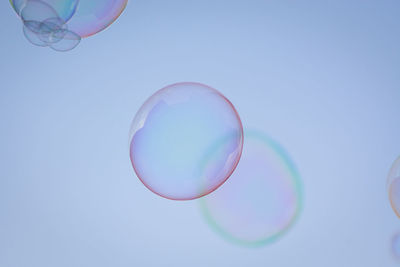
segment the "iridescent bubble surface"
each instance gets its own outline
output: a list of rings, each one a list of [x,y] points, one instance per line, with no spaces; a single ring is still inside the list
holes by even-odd
[[[387,185],[390,203],[392,208],[398,217],[400,217],[400,156],[393,164],[389,172],[387,180]]]
[[[243,152],[239,163],[235,171],[227,182],[216,191],[200,200],[200,204],[205,217],[214,230],[232,242],[247,246],[260,246],[275,241],[285,233],[293,224],[300,213],[302,202],[302,192],[300,178],[293,163],[281,146],[262,133],[255,131],[245,132]]]
[[[128,0],[80,0],[78,7],[75,14],[69,23],[69,29],[82,37],[82,38],[90,36],[99,32],[103,30],[113,23],[120,15],[124,10],[127,4]]]
[[[165,198],[177,200],[186,200],[198,198],[212,192],[228,179],[235,168],[240,158],[243,142],[243,128],[239,117],[234,107],[229,100],[216,90],[203,84],[186,82],[170,85],[158,91],[147,100],[137,113],[133,121],[130,134],[130,156],[133,167],[138,177],[148,189]],[[228,140],[219,146],[216,153],[204,165],[204,160],[211,149],[222,140]]]
[[[56,13],[56,17],[61,18],[64,22],[64,23],[68,21],[74,14],[78,5],[79,0],[12,0],[11,4],[16,12],[22,17],[21,14],[26,7],[32,6],[36,9],[29,11],[30,16],[39,14],[43,12],[43,8],[41,4],[44,4],[52,9]],[[30,20],[30,19],[24,18]]]

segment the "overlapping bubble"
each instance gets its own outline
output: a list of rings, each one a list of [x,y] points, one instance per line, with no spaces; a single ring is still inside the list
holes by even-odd
[[[387,180],[387,186],[390,203],[393,210],[399,218],[400,216],[400,156],[393,164],[389,172]]]
[[[12,6],[23,22],[23,32],[27,40],[35,45],[43,47],[49,47],[57,51],[68,51],[76,47],[80,42],[82,38],[92,35],[106,28],[116,20],[125,8],[128,0],[100,0],[96,1],[86,0],[9,0]]]
[[[243,152],[239,163],[235,171],[225,184],[217,190],[200,200],[201,209],[206,219],[215,231],[232,242],[247,246],[259,246],[275,241],[285,233],[293,224],[301,211],[302,201],[302,189],[299,174],[290,158],[280,145],[261,132],[253,131],[246,131],[244,139]],[[230,140],[223,140],[222,144]],[[210,151],[210,156],[215,152]]]
[[[44,15],[50,8],[54,13],[50,14],[66,22],[73,16],[78,6],[79,0],[10,0],[10,2],[17,13],[20,17],[22,13],[25,8],[32,9],[29,11],[25,11],[31,17],[26,19],[33,19],[31,18],[37,19],[40,15]],[[41,4],[45,4],[44,8]]]
[[[130,156],[133,167],[138,177],[148,189],[161,196],[172,200],[190,200],[206,195],[213,191],[226,181],[234,170],[240,158],[243,141],[243,129],[239,116],[231,102],[220,93],[211,87],[197,83],[178,83],[166,87],[158,91],[146,101],[137,113],[132,124],[130,136]],[[218,144],[212,157],[208,157],[207,153],[214,148]],[[229,140],[222,144],[219,140]],[[205,157],[209,160],[204,164]]]

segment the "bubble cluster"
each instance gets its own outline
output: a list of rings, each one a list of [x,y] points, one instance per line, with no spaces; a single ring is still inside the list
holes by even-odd
[[[387,185],[390,203],[392,208],[398,217],[400,217],[400,156],[393,164],[389,172],[387,180]]]
[[[213,193],[200,200],[201,208],[206,219],[214,230],[230,241],[247,246],[260,246],[275,241],[285,233],[293,224],[300,213],[302,202],[302,192],[300,178],[293,163],[281,146],[262,133],[255,131],[245,132],[243,151],[240,161],[235,171],[226,183]],[[212,155],[219,147],[216,146],[208,155]],[[231,141],[225,139],[221,144]]]
[[[82,38],[92,35],[106,28],[116,20],[122,12],[127,4],[127,0],[98,0],[94,1],[90,0],[9,0],[12,6],[23,22],[23,32],[26,39],[36,46],[49,47],[57,51],[68,51],[76,47],[80,42]]]
[[[243,130],[240,118],[231,102],[216,90],[203,84],[186,82],[170,85],[158,91],[147,100],[137,113],[132,123],[130,138],[130,156],[132,165],[138,177],[148,189],[165,198],[176,200],[186,200],[198,198],[212,192],[227,180],[234,170],[240,158],[243,142]],[[207,155],[211,150],[215,153],[211,156]]]

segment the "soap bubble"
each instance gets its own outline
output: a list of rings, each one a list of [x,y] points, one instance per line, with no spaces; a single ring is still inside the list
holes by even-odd
[[[40,22],[32,21],[26,21],[25,23],[24,21],[23,31],[24,35],[28,41],[37,46],[45,47],[48,46],[48,43],[44,42],[40,37],[38,34],[40,31],[41,24]]]
[[[54,40],[60,40],[56,42],[54,42],[49,46],[54,50],[62,52],[67,51],[68,51],[74,48],[80,43],[81,37],[75,33],[68,30],[62,29],[60,29],[52,34]]]
[[[389,190],[389,197],[392,208],[398,217],[400,217],[400,176],[399,177],[392,179],[394,180],[390,183]]]
[[[32,32],[43,42],[45,46],[51,45],[57,42],[58,42],[64,38],[64,35],[60,33],[66,30],[66,25],[62,23],[64,22],[58,18],[51,18],[39,23],[35,21],[25,21],[24,24],[24,31],[25,33],[25,28],[27,28]],[[34,27],[31,26],[33,25]]]
[[[387,186],[388,190],[389,198],[392,208],[398,217],[400,217],[400,156],[393,164],[389,172],[387,180]]]
[[[391,241],[391,249],[393,257],[398,261],[400,261],[400,233],[398,233],[394,235]]]
[[[49,18],[51,19],[47,19],[41,23],[40,22],[40,27],[38,31],[37,32],[38,35],[41,40],[49,45],[60,41],[64,37],[60,34],[55,34],[60,31],[68,28],[60,18]]]
[[[69,23],[69,29],[79,35],[83,38],[93,35],[103,30],[113,23],[120,15],[124,10],[127,4],[128,0],[80,0],[78,7],[75,14]]]
[[[300,178],[293,163],[281,146],[262,133],[255,131],[247,131],[244,138],[243,152],[239,163],[235,171],[226,183],[217,190],[200,200],[200,204],[202,211],[212,228],[228,240],[246,246],[258,246],[273,242],[282,236],[293,224],[300,213],[302,201],[302,192]]]
[[[57,13],[52,7],[45,3],[41,1],[31,0],[33,1],[26,1],[22,7],[20,14],[23,21],[23,31],[25,36],[32,44],[43,47],[48,46],[48,43],[42,35],[42,29],[45,33],[45,25],[46,25],[45,21],[54,19],[58,19]]]
[[[21,10],[20,15],[20,16],[23,21],[24,22],[29,21],[33,21],[41,23],[49,19],[53,19],[59,17],[55,9],[48,4],[42,1],[36,0],[28,0]]]
[[[231,102],[216,90],[203,84],[187,82],[170,85],[158,91],[147,100],[137,113],[133,121],[130,134],[130,156],[133,167],[138,177],[149,190],[165,198],[176,200],[188,200],[198,198],[212,192],[227,180],[235,168],[240,158],[243,141],[243,128],[239,117]],[[204,159],[212,148],[222,140],[226,140],[229,136],[229,140],[220,145],[216,154],[204,165]]]

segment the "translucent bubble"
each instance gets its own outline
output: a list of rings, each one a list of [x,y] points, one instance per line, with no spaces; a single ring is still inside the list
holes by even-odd
[[[201,199],[200,204],[205,217],[214,230],[230,241],[247,246],[260,246],[274,241],[281,237],[293,224],[301,211],[302,195],[300,178],[293,163],[282,147],[264,134],[256,131],[247,131],[245,135],[242,157],[235,171],[226,183],[213,193]]]
[[[29,21],[40,22],[40,23],[50,19],[55,19],[59,18],[57,13],[51,6],[44,2],[36,0],[30,0],[25,3],[27,4],[23,6],[23,7],[20,14],[21,17],[24,22]]]
[[[235,109],[229,100],[216,90],[205,85],[197,83],[178,83],[166,87],[158,91],[145,102],[136,115],[133,121],[130,136],[130,156],[133,167],[138,177],[148,189],[163,197],[176,200],[186,200],[198,198],[212,192],[228,179],[239,161],[242,149],[243,139],[243,131],[240,119]],[[219,147],[217,155],[208,160],[207,164],[203,164],[208,152],[222,139],[226,140],[229,135],[230,139]]]
[[[63,20],[59,18],[55,10],[47,4],[41,1],[28,1],[23,7],[20,14],[23,21],[23,31],[26,38],[30,42],[35,45],[45,47],[50,43],[52,31],[50,30],[55,27],[53,27],[54,21],[61,21],[60,24],[64,24]]]
[[[53,44],[58,42],[64,38],[66,34],[67,26],[68,25],[64,24],[62,19],[58,18],[51,18],[46,20],[40,24],[40,27],[37,33],[40,39],[44,42],[48,44]]]
[[[389,198],[392,208],[398,217],[400,217],[400,156],[393,164],[389,172],[387,180],[387,186],[388,190]]]
[[[127,4],[128,0],[80,0],[78,7],[75,14],[69,23],[70,30],[76,33],[82,37],[82,38],[90,36],[99,32],[106,28],[110,25],[118,18],[125,8]]]
[[[40,32],[41,22],[33,21],[26,21],[24,22],[23,31],[24,35],[27,40],[33,44],[37,46],[44,47],[48,46],[48,43],[45,42],[40,38],[38,33]]]
[[[400,261],[400,233],[398,233],[394,235],[391,241],[391,248],[393,257],[398,261]]]
[[[29,15],[36,15],[44,12],[42,3],[49,7],[57,14],[53,17],[58,17],[62,19],[64,23],[68,21],[74,14],[80,0],[12,0],[11,3],[15,11],[22,17],[22,12],[24,8],[31,5],[36,10],[31,10]],[[31,18],[25,18],[25,20],[34,20]]]
[[[63,52],[71,50],[77,46],[80,43],[81,37],[73,32],[66,30],[62,29],[57,31],[52,34],[52,38],[60,41],[54,42],[50,45],[51,49],[61,52]]]

